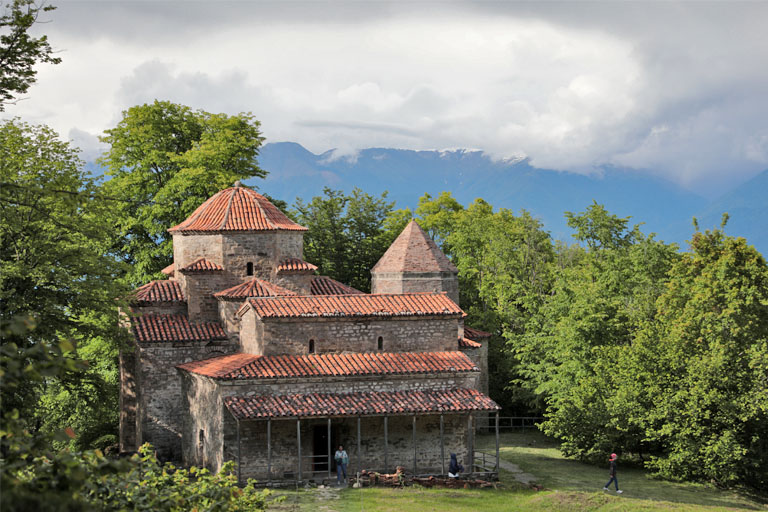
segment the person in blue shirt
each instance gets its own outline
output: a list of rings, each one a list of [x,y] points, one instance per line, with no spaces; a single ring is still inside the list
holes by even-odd
[[[336,463],[337,471],[337,484],[341,484],[342,480],[342,475],[345,482],[347,481],[347,474],[346,469],[349,462],[349,458],[347,452],[344,450],[342,445],[339,445],[338,450],[335,452],[334,459]]]
[[[460,472],[464,470],[463,466],[458,463],[456,454],[451,452],[450,457],[450,461],[448,473],[448,478],[457,478]]]

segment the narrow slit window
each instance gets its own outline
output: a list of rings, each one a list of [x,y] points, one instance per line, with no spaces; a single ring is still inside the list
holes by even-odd
[[[253,275],[254,265],[253,267],[253,262],[248,262],[246,268],[246,273],[248,276],[252,276]]]
[[[309,342],[309,346],[308,351],[310,354],[315,353],[315,343],[314,339],[310,339]]]
[[[379,336],[377,342],[377,349],[381,351],[382,349],[383,351],[383,337],[381,336]]]

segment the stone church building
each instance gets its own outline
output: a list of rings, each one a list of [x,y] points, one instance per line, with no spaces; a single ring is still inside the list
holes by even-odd
[[[414,220],[409,224],[372,270],[372,294],[366,294],[316,273],[317,267],[303,260],[303,227],[294,223],[263,196],[239,184],[213,195],[182,223],[172,228],[174,263],[162,271],[169,277],[142,285],[134,294],[129,317],[134,346],[121,354],[120,441],[122,451],[133,451],[146,442],[152,443],[162,458],[217,470],[228,460],[236,461],[240,480],[315,479],[336,470],[331,456],[340,443],[349,452],[352,471],[364,469],[392,472],[398,464],[418,474],[445,474],[450,452],[469,462],[473,449],[475,425],[499,408],[487,395],[487,334],[464,326],[465,315],[458,305],[457,269]]]

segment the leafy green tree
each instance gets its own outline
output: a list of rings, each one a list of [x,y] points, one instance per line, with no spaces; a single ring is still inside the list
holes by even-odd
[[[659,444],[659,451],[648,464],[663,476],[676,479],[712,480],[722,485],[741,483],[760,489],[768,487],[768,328],[768,267],[764,258],[742,238],[728,237],[720,230],[694,233],[691,249],[672,269],[668,286],[659,300],[657,318],[638,333],[634,355],[627,362],[624,381],[619,384],[632,390],[638,401],[648,408],[642,425],[648,438]]]
[[[2,386],[3,406],[17,411],[30,429],[53,431],[74,424],[75,416],[90,425],[90,433],[79,439],[94,438],[116,432],[117,389],[116,354],[123,333],[118,327],[118,298],[127,292],[114,278],[122,272],[122,266],[107,254],[111,243],[107,212],[114,203],[103,198],[94,182],[85,172],[75,150],[45,126],[31,126],[16,119],[0,124],[0,283],[1,320],[6,323],[17,316],[33,314],[37,328],[21,336],[10,332],[2,341],[23,350],[32,347],[56,347],[62,339],[75,344],[68,356],[78,358],[78,351],[92,361],[87,371],[39,381],[32,379],[13,387]],[[66,404],[56,404],[58,414],[52,414],[42,398],[57,390],[80,397]],[[92,395],[84,394],[88,389],[99,392]]]
[[[33,0],[13,0],[0,3],[0,63],[0,112],[4,111],[6,103],[12,102],[17,95],[26,93],[31,85],[36,81],[36,71],[34,67],[37,63],[45,63],[56,64],[60,63],[62,59],[53,56],[53,51],[45,35],[34,37],[29,34],[30,28],[37,22],[41,14],[55,9],[55,7]]]
[[[181,222],[209,197],[237,181],[255,177],[263,178],[268,173],[258,167],[256,159],[263,140],[258,123],[249,112],[236,115],[214,114],[165,101],[157,101],[127,109],[116,127],[106,131],[101,140],[110,146],[100,160],[110,178],[104,185],[105,193],[118,200],[113,217],[117,234],[116,253],[131,266],[127,278],[134,286],[159,276],[159,271],[172,262],[172,244],[167,229]]]
[[[546,402],[548,419],[544,425],[544,431],[561,439],[564,453],[586,459],[602,460],[606,452],[625,450],[639,453],[652,449],[644,441],[643,429],[631,421],[630,409],[634,404],[616,391],[616,363],[631,346],[637,331],[654,318],[656,299],[664,292],[668,271],[678,259],[677,248],[643,235],[637,226],[629,229],[628,220],[610,214],[600,205],[594,204],[579,215],[569,214],[569,223],[576,231],[575,237],[589,247],[583,254],[567,249],[569,263],[559,267],[550,292],[520,334],[508,338],[521,364],[522,382]]]
[[[431,195],[426,193],[420,198],[415,213],[419,221],[420,226],[426,231],[435,242],[442,246],[447,237],[451,232],[457,212],[463,211],[463,206],[448,192],[443,191],[438,197],[433,199]]]
[[[304,250],[305,258],[319,267],[319,272],[363,291],[370,291],[370,270],[376,263],[410,220],[411,214],[410,210],[394,210],[394,203],[386,200],[386,191],[379,197],[374,197],[356,188],[351,195],[325,187],[323,196],[315,196],[308,204],[298,198],[290,215],[299,223],[309,229],[304,238]]]

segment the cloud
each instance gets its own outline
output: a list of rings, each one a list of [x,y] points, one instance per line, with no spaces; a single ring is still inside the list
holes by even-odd
[[[633,166],[671,179],[705,194],[734,185],[765,167],[768,75],[768,42],[761,22],[768,17],[768,3],[506,3],[490,2],[414,3],[324,2],[64,2],[50,16],[54,22],[43,26],[55,47],[63,49],[61,66],[41,66],[38,84],[30,92],[30,99],[8,109],[6,116],[21,115],[33,122],[44,122],[92,147],[85,134],[96,135],[118,122],[122,109],[161,98],[216,112],[253,111],[269,141],[295,140],[318,154],[335,147],[334,157],[352,158],[361,147],[417,148],[478,147],[499,159],[529,157],[532,165],[588,173],[605,164]]]

